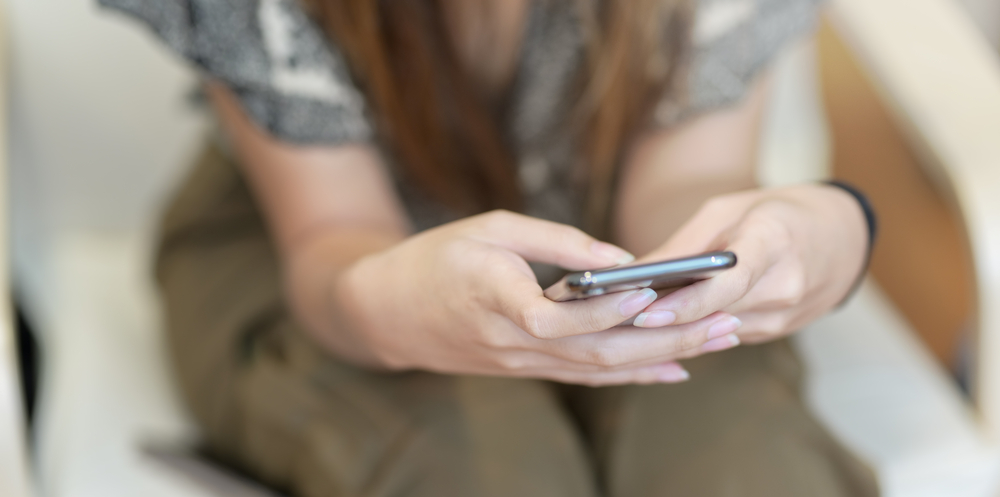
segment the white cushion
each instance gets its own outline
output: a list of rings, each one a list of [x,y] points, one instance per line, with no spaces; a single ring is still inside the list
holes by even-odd
[[[1000,463],[1000,453],[995,446],[989,444],[978,426],[971,407],[953,380],[929,353],[908,325],[874,283],[868,281],[846,307],[817,321],[796,337],[796,344],[807,365],[807,399],[817,416],[846,444],[875,468],[886,496],[996,496]]]

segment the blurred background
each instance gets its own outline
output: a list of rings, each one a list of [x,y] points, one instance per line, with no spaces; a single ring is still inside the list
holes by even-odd
[[[776,63],[777,82],[762,146],[760,179],[766,184],[796,183],[833,176],[854,182],[870,193],[882,219],[881,238],[872,263],[872,276],[852,305],[803,332],[797,343],[810,366],[809,397],[812,406],[833,431],[876,468],[887,495],[1000,495],[1000,316],[1000,220],[1000,0],[834,0],[816,38],[792,48]],[[91,0],[8,0],[0,2],[6,137],[6,218],[10,224],[4,248],[10,261],[11,326],[0,330],[0,496],[104,496],[258,495],[265,492],[197,457],[197,435],[177,402],[160,342],[156,301],[150,280],[151,236],[162,203],[201,144],[210,123],[195,104],[195,74],[135,23],[100,9]]]

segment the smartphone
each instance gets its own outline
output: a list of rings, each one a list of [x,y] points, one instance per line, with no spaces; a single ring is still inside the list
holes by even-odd
[[[581,299],[612,293],[643,288],[660,289],[684,286],[713,276],[736,265],[738,259],[733,252],[714,252],[683,258],[639,265],[570,273],[546,290],[543,295],[554,301],[565,301]]]

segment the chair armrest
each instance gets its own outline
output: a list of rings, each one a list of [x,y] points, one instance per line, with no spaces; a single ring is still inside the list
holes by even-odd
[[[1000,59],[955,2],[944,0],[833,0],[830,19],[842,38],[852,50],[922,159],[928,173],[957,210],[968,238],[968,247],[973,263],[977,299],[973,324],[977,332],[976,364],[973,374],[975,400],[988,432],[995,437],[1000,434]]]
[[[11,298],[9,290],[10,273],[9,269],[7,197],[7,164],[8,150],[6,142],[7,133],[6,124],[7,107],[5,97],[7,93],[6,77],[7,61],[6,30],[0,28],[0,495],[16,497],[29,497],[32,491],[28,471],[24,417],[15,342],[15,330],[10,306]],[[5,13],[0,8],[0,26],[5,26]]]

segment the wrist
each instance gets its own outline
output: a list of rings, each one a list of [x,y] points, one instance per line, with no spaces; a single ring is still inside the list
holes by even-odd
[[[372,368],[379,364],[366,344],[364,322],[360,317],[364,314],[362,294],[367,290],[358,287],[357,283],[367,280],[359,273],[364,271],[363,263],[380,252],[387,244],[378,238],[357,237],[354,241],[338,234],[316,239],[307,246],[300,246],[298,251],[287,255],[285,262],[285,281],[287,301],[296,320],[313,339],[329,352],[342,359],[360,366]]]
[[[853,295],[862,282],[869,268],[872,254],[878,233],[878,222],[877,215],[869,198],[858,188],[846,182],[838,180],[829,180],[821,183],[827,187],[836,189],[850,197],[854,204],[859,208],[864,219],[864,226],[866,237],[866,245],[861,270],[845,297],[841,300],[841,306]]]

